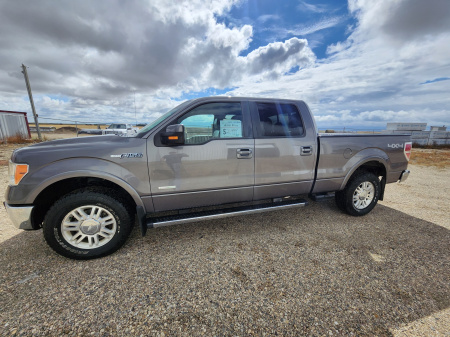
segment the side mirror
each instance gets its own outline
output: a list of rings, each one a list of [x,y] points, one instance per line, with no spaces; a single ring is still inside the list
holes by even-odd
[[[182,145],[186,142],[185,141],[184,135],[185,131],[184,125],[180,124],[174,124],[176,125],[171,125],[167,126],[166,130],[160,134],[161,139],[161,143],[165,145]]]

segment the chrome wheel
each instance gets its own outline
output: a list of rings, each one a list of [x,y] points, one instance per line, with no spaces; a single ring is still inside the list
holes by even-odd
[[[353,194],[353,204],[354,208],[360,210],[364,209],[369,206],[372,202],[374,198],[375,192],[375,187],[371,182],[367,181],[365,181],[358,185]]]
[[[117,229],[117,222],[113,215],[106,209],[99,206],[87,205],[71,210],[64,218],[61,223],[61,233],[64,239],[71,245],[77,248],[84,249],[91,249],[100,247],[110,242],[116,233]]]

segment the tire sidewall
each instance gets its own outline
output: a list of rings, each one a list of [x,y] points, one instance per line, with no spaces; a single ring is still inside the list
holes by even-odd
[[[125,207],[116,200],[104,194],[89,192],[82,192],[73,194],[62,198],[49,210],[44,221],[44,236],[49,245],[60,254],[64,256],[76,259],[89,259],[104,256],[112,253],[118,249],[124,242],[128,236],[131,228],[131,219]],[[109,211],[116,221],[116,231],[113,238],[107,243],[100,247],[92,249],[83,249],[75,247],[66,241],[62,234],[61,225],[63,220],[69,213],[75,209],[87,205],[100,206]]]

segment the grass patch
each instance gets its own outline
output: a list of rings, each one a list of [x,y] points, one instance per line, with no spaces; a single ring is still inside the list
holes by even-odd
[[[425,149],[440,149],[444,150],[446,149],[450,149],[450,144],[438,145],[422,145],[415,143],[412,144],[414,150],[414,148]]]
[[[11,136],[6,138],[6,139],[1,140],[1,143],[4,144],[24,144],[24,145],[37,143],[47,141],[48,139],[44,136],[42,136],[42,140],[37,139],[33,138],[27,138],[22,135],[14,135],[16,136]]]
[[[29,138],[27,138],[21,135],[16,135],[14,136],[10,136],[3,140],[3,143],[12,144],[24,144],[33,143],[33,140]]]
[[[418,149],[413,147],[410,163],[415,165],[428,166],[433,166],[439,168],[445,168],[450,166],[450,149]]]

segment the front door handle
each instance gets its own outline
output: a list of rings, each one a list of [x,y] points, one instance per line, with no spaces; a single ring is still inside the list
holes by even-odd
[[[303,156],[307,156],[312,155],[312,146],[302,146],[301,149],[301,155]]]
[[[237,158],[240,159],[248,159],[252,158],[252,150],[247,148],[248,149],[237,149]]]

